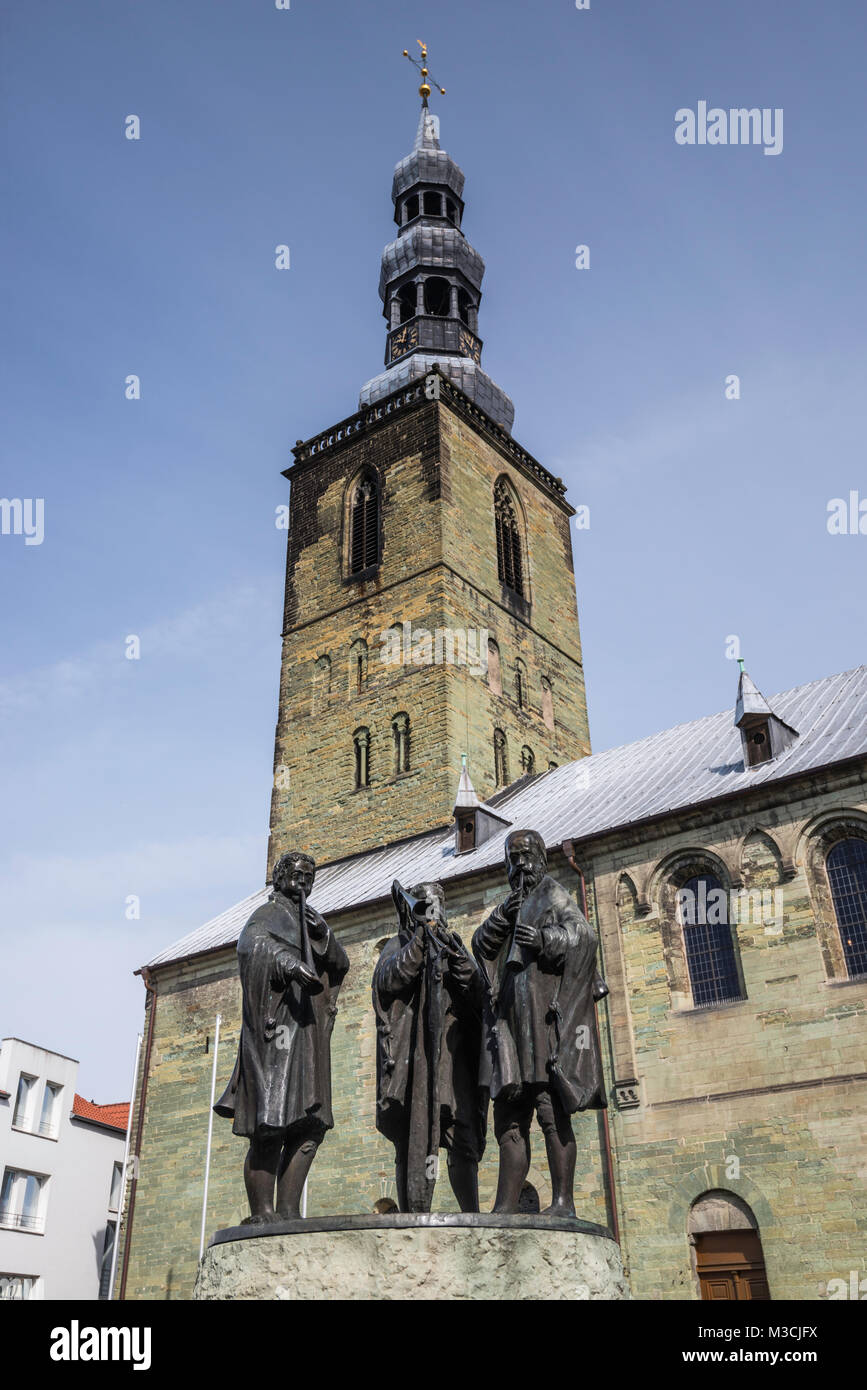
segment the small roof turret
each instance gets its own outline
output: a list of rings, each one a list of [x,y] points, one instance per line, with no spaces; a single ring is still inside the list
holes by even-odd
[[[740,674],[733,722],[740,732],[745,768],[773,760],[786,750],[799,736],[796,730],[776,716],[765,698],[743,667],[743,659],[739,658]]]

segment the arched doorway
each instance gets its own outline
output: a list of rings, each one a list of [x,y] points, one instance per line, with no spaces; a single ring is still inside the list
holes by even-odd
[[[770,1295],[758,1224],[750,1207],[734,1193],[723,1190],[712,1190],[701,1195],[694,1203],[689,1213],[688,1228],[695,1275],[699,1286],[701,1299],[708,1301],[769,1301]]]

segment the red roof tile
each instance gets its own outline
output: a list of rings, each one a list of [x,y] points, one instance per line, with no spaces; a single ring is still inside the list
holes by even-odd
[[[101,1105],[87,1100],[75,1092],[73,1107],[73,1114],[81,1118],[94,1121],[123,1132],[127,1129],[129,1113],[129,1103],[116,1103]]]

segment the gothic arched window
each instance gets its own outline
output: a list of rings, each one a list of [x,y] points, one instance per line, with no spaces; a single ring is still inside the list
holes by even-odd
[[[395,775],[410,771],[410,728],[409,717],[404,711],[395,715],[392,720],[392,728],[394,744],[394,771]]]
[[[354,575],[375,567],[379,560],[379,488],[373,475],[365,475],[358,482],[353,493],[350,514],[350,573]]]
[[[839,841],[829,852],[826,862],[829,884],[846,966],[850,977],[867,974],[867,841],[854,837]]]
[[[524,588],[521,540],[516,506],[508,484],[501,478],[496,485],[494,495],[498,574],[501,582],[523,598]]]
[[[525,745],[521,751],[521,759],[522,775],[535,774],[535,756],[533,751],[530,747]]]
[[[509,780],[508,769],[507,749],[505,733],[500,729],[494,729],[494,752],[495,782],[498,787],[508,785]]]
[[[356,789],[360,789],[370,786],[370,734],[367,728],[362,727],[356,730],[353,735],[354,751],[354,784]]]
[[[694,1005],[700,1007],[744,997],[740,982],[729,918],[727,893],[714,875],[709,873],[689,878],[677,891],[678,918],[683,930],[684,945]]]

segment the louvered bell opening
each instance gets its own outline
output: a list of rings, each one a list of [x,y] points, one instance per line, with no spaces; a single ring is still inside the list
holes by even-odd
[[[351,573],[359,573],[375,565],[378,559],[378,493],[371,483],[364,483],[359,490],[353,505],[351,547]]]

